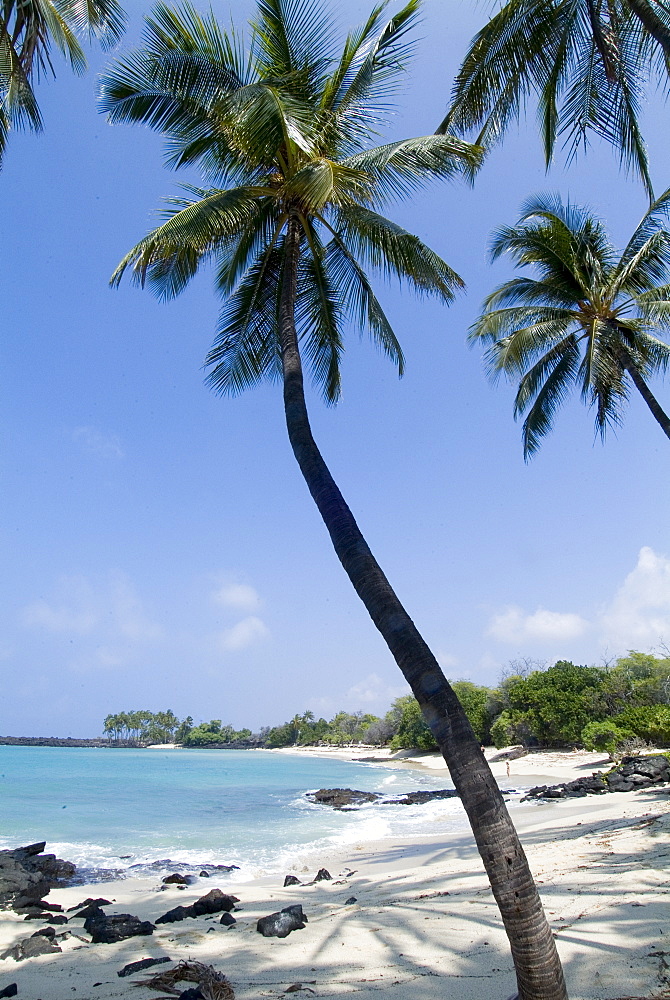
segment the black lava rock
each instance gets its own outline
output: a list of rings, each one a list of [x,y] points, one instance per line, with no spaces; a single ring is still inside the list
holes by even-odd
[[[173,960],[168,957],[160,958],[147,958],[130,963],[117,972],[117,976],[123,978],[159,964],[167,963]]]
[[[84,928],[91,936],[94,943],[112,943],[136,936],[147,936],[152,935],[155,928],[150,921],[142,921],[136,916],[129,914],[118,914],[107,916],[100,910],[95,914],[89,915],[84,924]]]
[[[287,937],[290,932],[297,929],[304,929],[307,919],[300,904],[295,904],[259,919],[257,923],[257,932],[266,937],[274,936],[281,938]]]

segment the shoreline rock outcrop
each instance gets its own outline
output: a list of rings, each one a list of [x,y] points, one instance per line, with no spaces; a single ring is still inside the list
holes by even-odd
[[[562,783],[552,786],[535,786],[529,790],[522,800],[537,799],[551,799],[583,797],[590,794],[603,794],[621,791],[629,791],[664,784],[670,781],[670,759],[662,754],[646,756],[624,757],[622,763],[607,773],[595,772],[590,776],[581,777],[569,782]]]
[[[350,811],[368,803],[376,802],[382,805],[411,805],[422,804],[437,799],[443,799],[457,797],[459,793],[454,789],[428,790],[419,790],[395,796],[385,796],[380,793],[370,792],[346,788],[335,788],[331,789],[320,789],[314,792],[306,792],[306,799],[316,804],[326,805],[341,811]]]
[[[46,841],[10,850],[0,850],[0,909],[12,908],[19,912],[27,913],[36,909],[52,910],[56,907],[42,903],[43,898],[54,888],[68,886],[76,873],[76,866],[51,854],[44,854]]]

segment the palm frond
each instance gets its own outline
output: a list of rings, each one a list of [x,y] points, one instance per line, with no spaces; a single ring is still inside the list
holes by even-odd
[[[515,401],[515,417],[529,409],[522,428],[522,435],[524,459],[528,460],[538,450],[542,439],[551,429],[554,417],[557,411],[567,398],[572,384],[577,376],[579,361],[579,350],[574,338],[569,337],[556,345],[525,375],[520,384]]]
[[[256,221],[260,210],[254,192],[243,188],[230,191],[197,191],[198,199],[171,199],[168,220],[138,243],[121,261],[111,278],[111,286],[118,286],[126,270],[132,267],[134,281],[143,286],[147,281],[161,298],[170,298],[179,294],[195,274],[200,263],[209,257],[221,241],[237,235]]]
[[[353,255],[364,260],[387,277],[393,276],[406,281],[420,294],[436,295],[446,302],[452,301],[456,290],[464,287],[463,279],[418,238],[391,221],[361,206],[341,206],[337,212],[338,234]]]
[[[399,141],[361,152],[344,160],[343,165],[368,174],[378,196],[385,200],[389,198],[403,198],[414,193],[426,184],[437,179],[449,179],[460,174],[472,177],[482,163],[484,152],[482,148],[448,135],[430,135]]]
[[[220,394],[235,395],[267,378],[278,379],[281,375],[281,362],[277,337],[278,303],[284,260],[283,248],[284,236],[274,242],[269,242],[261,251],[238,283],[221,313],[217,335],[213,346],[206,358],[205,365],[211,369],[206,379],[207,384]]]
[[[316,230],[307,220],[302,219],[307,244],[306,253],[300,263],[297,276],[298,290],[296,305],[296,322],[301,334],[302,351],[308,362],[314,383],[321,389],[324,400],[331,405],[337,402],[341,392],[340,364],[343,351],[342,334],[342,294],[331,276],[327,252]]]
[[[397,366],[399,377],[404,374],[404,356],[396,336],[381,306],[363,269],[336,233],[327,247],[326,260],[334,285],[340,290],[344,310],[358,326],[361,331],[368,330],[374,343]]]

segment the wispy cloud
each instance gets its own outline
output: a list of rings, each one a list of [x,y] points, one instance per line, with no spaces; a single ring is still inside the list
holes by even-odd
[[[499,641],[513,644],[543,640],[569,640],[583,635],[589,627],[588,621],[578,614],[557,612],[539,608],[534,613],[526,613],[518,606],[509,606],[500,613],[493,617],[486,633]]]
[[[63,577],[55,584],[53,597],[49,600],[42,598],[24,607],[19,618],[23,627],[41,629],[54,633],[75,634],[81,636],[91,636],[100,641],[127,640],[134,642],[154,641],[162,637],[163,629],[146,615],[139,597],[132,582],[127,575],[118,571],[112,571],[102,580],[94,581],[82,575]]]
[[[261,603],[259,595],[255,588],[247,584],[241,583],[229,583],[222,586],[216,590],[212,596],[215,602],[223,606],[234,610],[251,612],[257,610]]]
[[[89,581],[83,576],[62,577],[58,582],[54,598],[50,601],[39,599],[26,606],[21,613],[21,623],[26,627],[41,628],[51,632],[67,632],[84,635],[92,632],[100,622],[101,609]]]
[[[74,429],[72,433],[72,438],[81,448],[87,454],[107,460],[121,459],[125,457],[125,453],[122,447],[120,438],[114,433],[104,432],[92,426],[81,426]]]
[[[227,652],[232,651],[241,651],[269,637],[269,630],[263,621],[255,616],[248,616],[222,632],[219,637],[219,644],[221,649]]]

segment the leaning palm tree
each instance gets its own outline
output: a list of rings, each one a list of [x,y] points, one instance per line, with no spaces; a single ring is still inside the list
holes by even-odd
[[[0,4],[0,164],[6,145],[9,131],[13,128],[27,128],[40,132],[42,120],[32,83],[46,73],[53,73],[52,49],[58,49],[76,72],[84,72],[86,61],[79,39],[82,35],[98,38],[104,46],[115,43],[123,31],[125,16],[117,0],[4,0]]]
[[[557,140],[563,139],[570,159],[594,135],[617,147],[622,163],[639,174],[653,199],[649,167],[639,117],[650,79],[667,88],[670,63],[670,5],[664,0],[508,0],[472,41],[453,86],[451,107],[438,131],[479,134],[477,141],[489,146],[495,143],[522,111],[530,94],[538,99],[538,117],[547,166],[552,159]]]
[[[534,268],[538,277],[516,277],[500,286],[486,298],[482,314],[471,329],[470,340],[490,342],[486,362],[493,379],[502,373],[519,382],[514,406],[515,416],[527,413],[523,426],[524,457],[531,457],[551,428],[555,414],[573,386],[580,387],[582,400],[595,408],[596,429],[603,438],[608,426],[620,424],[631,385],[637,389],[665,434],[670,438],[670,420],[648,387],[650,377],[665,370],[670,360],[670,346],[657,335],[670,333],[670,233],[662,226],[670,203],[670,188],[649,208],[620,256],[608,239],[603,223],[583,208],[563,204],[558,196],[534,197],[525,206],[516,227],[500,229],[493,237],[491,252],[493,260],[508,252],[521,266]]]
[[[366,331],[402,373],[403,353],[367,274],[368,267],[406,282],[410,288],[448,303],[463,282],[445,262],[417,238],[379,213],[391,199],[404,197],[423,184],[474,170],[482,151],[452,137],[431,135],[373,146],[412,47],[408,35],[418,14],[419,0],[410,0],[393,18],[384,18],[385,2],[375,7],[363,26],[350,33],[336,58],[333,26],[315,0],[260,0],[247,53],[240,37],[186,5],[175,10],[159,4],[147,22],[145,47],[117,64],[103,78],[102,101],[111,121],[145,123],[167,135],[170,165],[198,164],[209,185],[173,202],[166,222],[139,242],[121,262],[112,280],[116,285],[129,267],[137,283],[147,283],[162,297],[177,295],[205,261],[213,262],[218,290],[224,299],[217,337],[208,358],[210,385],[220,393],[234,394],[266,378],[281,380],[289,442],[341,562],[419,702],[463,800],[509,936],[522,1000],[565,1000],[565,986],[555,947],[521,846],[498,789],[463,710],[434,658],[373,556],[313,439],[305,401],[303,362],[328,403],[338,400],[343,336],[348,323]]]

